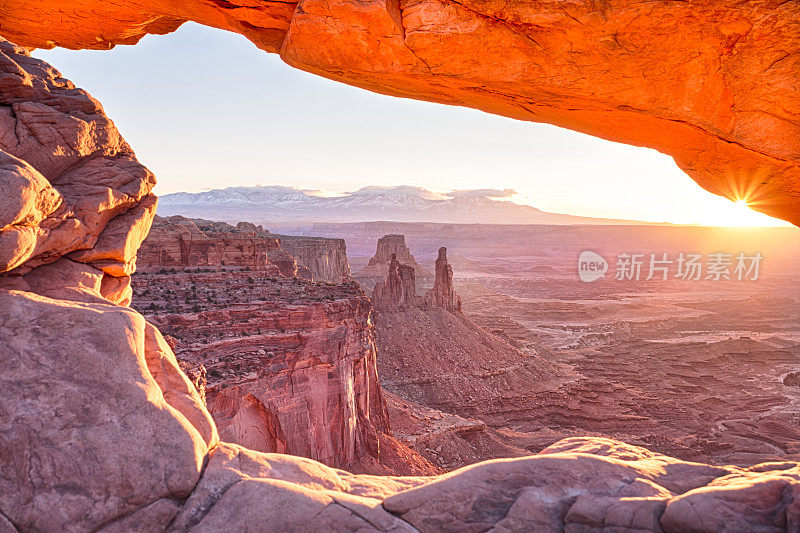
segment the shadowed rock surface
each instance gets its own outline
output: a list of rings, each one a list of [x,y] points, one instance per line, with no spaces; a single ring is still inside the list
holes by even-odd
[[[385,388],[403,397],[418,403],[457,415],[495,421],[511,417],[515,411],[533,407],[537,402],[534,398],[569,379],[559,368],[538,356],[522,352],[501,339],[489,333],[461,314],[450,312],[442,308],[421,309],[412,307],[403,311],[391,313],[381,313],[376,320],[379,374]]]
[[[416,294],[415,270],[413,266],[400,264],[395,255],[392,253],[386,280],[377,282],[373,290],[372,297],[373,306],[379,311],[392,311],[419,304],[420,300]]]
[[[280,235],[274,235],[280,240],[282,249],[295,258],[299,266],[308,268],[313,276],[313,280],[334,283],[350,282],[351,276],[344,239],[334,239],[322,237],[315,237]]]
[[[275,235],[249,222],[239,222],[235,227],[227,223],[200,219],[191,219],[178,215],[163,218],[157,216],[149,235],[140,248],[138,259],[139,267],[240,266],[259,270],[263,276],[300,277],[304,279],[340,283],[350,280],[350,272],[344,240],[314,237]]]
[[[296,264],[291,264],[288,269],[280,262],[283,258],[273,261],[276,252],[280,252],[280,243],[277,238],[260,236],[246,231],[236,232],[224,232],[202,231],[192,220],[179,216],[173,216],[168,218],[156,217],[148,235],[142,244],[138,253],[138,266],[142,268],[165,267],[175,267],[240,266],[262,271],[269,275],[294,276],[296,272]]]

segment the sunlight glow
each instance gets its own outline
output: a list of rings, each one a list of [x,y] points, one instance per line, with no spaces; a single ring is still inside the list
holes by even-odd
[[[735,227],[783,226],[790,224],[755,211],[749,207],[748,201],[744,199],[740,199],[734,202],[720,198],[721,202],[710,204],[710,208],[706,218],[703,223],[707,225],[713,225]]]

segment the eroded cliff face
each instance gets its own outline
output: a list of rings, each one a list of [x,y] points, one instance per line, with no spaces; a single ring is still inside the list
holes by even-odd
[[[200,272],[189,270],[171,274],[153,273],[135,276],[135,308],[167,335],[176,339],[175,352],[181,361],[206,367],[206,402],[223,439],[258,451],[288,453],[318,460],[333,466],[347,466],[366,455],[379,458],[378,433],[388,433],[389,425],[377,374],[370,301],[356,285],[321,285],[295,279],[269,279],[251,271]]]
[[[276,235],[280,240],[282,249],[296,259],[298,264],[309,269],[315,281],[322,281],[332,283],[340,283],[350,281],[351,277],[350,267],[347,258],[346,245],[344,239],[298,236]]]
[[[137,260],[139,268],[212,267],[242,267],[257,271],[261,277],[275,276],[313,280],[313,274],[310,269],[302,265],[281,246],[281,241],[258,226],[240,222],[235,228],[227,223],[192,219],[177,215],[166,218],[156,217],[149,234],[140,247]]]
[[[134,268],[136,250],[148,231],[155,211],[156,199],[150,192],[155,183],[154,175],[136,160],[133,152],[104,113],[101,106],[85,92],[77,88],[46,63],[30,58],[24,50],[5,41],[0,41],[0,171],[2,175],[2,192],[0,196],[0,271],[8,274],[0,280],[0,286],[44,293],[49,290],[90,285],[115,302],[128,303],[130,295],[130,275]]]
[[[746,198],[754,209],[797,223],[800,217],[800,101],[797,74],[800,68],[800,4],[780,0],[656,2],[607,1],[551,2],[472,0],[463,3],[451,0],[371,1],[354,4],[345,0],[302,0],[295,2],[204,1],[175,2],[160,0],[145,4],[131,0],[22,0],[0,6],[1,33],[23,45],[40,47],[107,48],[116,43],[133,43],[147,33],[168,33],[187,20],[240,33],[268,52],[278,52],[288,64],[326,77],[385,94],[471,107],[523,120],[546,122],[616,141],[654,148],[674,157],[677,164],[705,189],[732,199]]]
[[[216,233],[201,231],[193,221],[181,216],[174,216],[165,219],[157,216],[147,237],[143,242],[138,253],[137,265],[141,268],[163,267],[238,266],[270,271],[273,275],[278,274],[279,268],[268,259],[269,254],[281,248],[278,239],[246,234]]]
[[[388,274],[386,280],[377,282],[372,293],[373,306],[380,311],[392,311],[405,308],[420,303],[416,293],[415,271],[413,266],[401,264],[397,259],[396,255],[392,254],[388,269]]]
[[[401,264],[396,255],[392,254],[388,266],[388,273],[385,280],[379,281],[375,284],[372,294],[373,305],[380,311],[389,312],[408,309],[413,306],[423,309],[430,309],[439,308],[454,312],[461,313],[461,300],[453,287],[453,271],[447,260],[446,247],[440,247],[435,265],[436,272],[433,287],[426,292],[422,298],[416,295],[416,263],[411,255],[406,255],[414,264]],[[382,264],[377,262],[371,263],[367,268]],[[377,247],[381,250],[381,240]]]
[[[395,263],[411,268],[413,272],[414,283],[418,280],[432,280],[434,275],[419,265],[406,244],[404,235],[396,234],[388,234],[378,239],[374,256],[369,259],[368,264],[354,275],[359,282],[368,287],[382,282],[392,275],[392,269]],[[411,274],[405,271],[404,276],[408,284]]]
[[[437,307],[460,313],[461,311],[461,299],[455,291],[453,287],[453,270],[447,260],[447,248],[441,247],[438,252],[438,256],[435,263],[435,280],[433,288],[428,291],[425,296],[424,302],[427,307]]]

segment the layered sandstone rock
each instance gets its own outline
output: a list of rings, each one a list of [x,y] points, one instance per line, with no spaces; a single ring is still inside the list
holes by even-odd
[[[424,304],[428,307],[439,307],[451,311],[461,313],[461,299],[456,293],[453,287],[453,271],[447,260],[447,248],[441,247],[438,252],[438,256],[435,263],[435,280],[433,288],[426,293],[424,300]]]
[[[372,295],[372,302],[374,307],[381,311],[392,311],[405,308],[420,303],[416,293],[415,272],[414,266],[400,264],[395,254],[392,254],[386,280],[376,283]]]
[[[351,277],[350,267],[347,258],[346,246],[344,239],[339,239],[320,237],[276,235],[281,244],[281,248],[295,258],[299,267],[308,269],[315,281],[322,281],[332,283],[341,283],[350,281]]]
[[[4,362],[0,406],[3,422],[0,427],[0,512],[20,530],[62,531],[95,529],[112,520],[157,500],[186,498],[199,480],[204,459],[218,440],[216,429],[195,390],[180,370],[159,332],[134,311],[105,303],[80,303],[18,291],[0,291],[0,356]]]
[[[281,253],[270,250],[277,262],[287,260],[283,252],[292,258],[296,264],[297,276],[304,279],[334,283],[346,282],[350,280],[350,269],[346,254],[346,245],[343,239],[320,237],[278,235],[265,230],[262,225],[258,225],[248,222],[238,222],[235,227],[225,222],[213,221],[201,219],[191,219],[201,230],[215,234],[229,234],[239,236],[253,236],[279,240]],[[283,271],[289,272],[291,268],[287,263],[281,267]]]
[[[414,306],[424,309],[440,308],[457,313],[461,313],[461,300],[453,288],[453,271],[447,260],[446,247],[441,247],[436,262],[436,274],[433,287],[421,298],[416,295],[415,267],[411,265],[404,265],[399,262],[396,255],[392,253],[388,268],[388,274],[385,281],[379,281],[374,286],[372,298],[375,308],[382,311],[393,311],[402,310]]]
[[[276,266],[280,275],[284,277],[298,277],[299,275],[297,261],[289,254],[285,251],[279,248],[270,250],[267,255],[268,261]],[[311,275],[307,271],[303,271],[304,276],[299,276],[311,280]]]
[[[407,246],[403,235],[391,234],[378,238],[375,255],[368,261],[368,266],[372,266],[389,263],[393,259],[409,265],[416,265],[416,261]]]
[[[375,255],[369,261],[366,267],[356,273],[355,277],[364,285],[371,286],[386,279],[390,274],[390,266],[393,256],[399,264],[412,267],[414,271],[415,280],[434,279],[434,275],[419,265],[407,246],[403,235],[389,234],[378,239]]]
[[[149,274],[135,277],[136,307],[159,328],[177,340],[176,353],[182,361],[206,368],[206,402],[224,439],[259,451],[288,453],[308,457],[335,466],[349,465],[367,454],[379,458],[378,434],[388,432],[389,425],[377,375],[370,302],[355,284],[329,286],[291,280],[260,278],[254,272],[188,272],[173,274]]]
[[[670,532],[735,530],[742,531],[785,531],[798,527],[796,488],[800,474],[795,464],[761,465],[747,469],[716,467],[677,460],[608,439],[574,438],[562,440],[532,457],[491,461],[465,468],[423,485],[390,496],[383,501],[383,508],[422,531],[452,530],[551,531],[662,531]],[[481,504],[491,500],[495,505],[489,508]]]
[[[36,268],[60,260],[86,264],[108,280],[103,282],[114,302],[127,302],[129,276],[135,268],[135,251],[148,232],[154,213],[157,199],[150,192],[155,183],[155,177],[138,161],[100,105],[85,92],[77,88],[46,63],[29,57],[26,51],[6,41],[0,41],[0,238],[0,272],[8,272],[0,285],[26,290],[37,282]],[[79,286],[81,280],[64,280],[62,286]]]
[[[260,236],[243,231],[239,233],[203,231],[191,220],[177,215],[167,218],[157,217],[148,236],[142,244],[138,254],[138,264],[141,268],[164,267],[176,267],[237,266],[263,270],[277,271],[281,275],[289,277],[296,275],[296,264],[292,258],[280,250],[280,244],[277,238]]]
[[[746,198],[754,209],[798,223],[800,216],[800,103],[796,81],[800,63],[800,5],[779,0],[654,2],[512,2],[432,0],[353,3],[342,0],[302,0],[298,2],[204,1],[174,2],[160,0],[146,4],[122,0],[21,0],[0,6],[0,25],[3,35],[23,45],[40,47],[107,48],[117,43],[134,43],[145,34],[170,32],[187,20],[240,33],[268,52],[278,52],[287,64],[336,80],[386,94],[470,107],[518,119],[551,123],[618,142],[654,148],[672,156],[680,167],[705,189],[732,199]]]
[[[235,227],[225,222],[197,219],[190,219],[198,228],[209,235],[220,239],[224,242],[234,239],[234,243],[240,243],[244,240],[262,241],[262,239],[269,244],[267,251],[267,262],[276,266],[278,270],[278,275],[285,277],[297,277],[311,281],[315,279],[314,271],[305,264],[286,248],[283,243],[283,236],[273,235],[261,225],[240,221]],[[326,244],[331,244],[326,242],[321,246],[314,247],[311,251],[306,249],[302,259],[314,265],[325,264],[327,248]],[[238,265],[247,266],[245,262],[239,262]],[[333,241],[333,239],[319,239],[323,241]],[[242,244],[237,244],[237,248],[241,248]],[[316,252],[319,256],[315,257]]]
[[[139,267],[236,266],[272,271],[269,275],[275,275],[338,283],[349,281],[350,273],[344,240],[312,237],[274,235],[261,226],[246,222],[239,222],[235,227],[227,223],[200,219],[190,219],[177,215],[165,218],[157,217],[148,237],[139,251]]]

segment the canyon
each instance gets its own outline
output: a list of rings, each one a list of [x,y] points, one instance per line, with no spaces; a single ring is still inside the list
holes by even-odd
[[[290,453],[351,470],[375,473],[430,474],[438,471],[397,441],[389,434],[389,420],[377,374],[370,301],[355,284],[320,284],[297,278],[270,278],[260,272],[235,268],[210,271],[200,268],[161,273],[145,270],[135,275],[134,307],[164,334],[180,363],[203,374],[204,399],[222,439],[261,452]],[[394,458],[400,453],[407,455],[402,462]]]
[[[173,216],[167,219],[156,218],[149,236],[142,244],[138,271],[133,277],[133,307],[162,332],[180,364],[198,388],[223,440],[263,452],[290,453],[353,471],[385,474],[428,475],[491,457],[520,456],[529,453],[503,442],[480,421],[442,412],[435,408],[455,405],[459,394],[469,388],[477,396],[514,399],[504,390],[512,375],[520,389],[545,382],[534,366],[548,367],[543,361],[530,357],[524,370],[516,363],[524,356],[482,330],[460,314],[461,301],[453,289],[453,273],[441,248],[433,286],[421,298],[415,295],[413,266],[399,264],[395,252],[414,263],[401,235],[390,235],[378,240],[378,258],[390,255],[386,286],[398,289],[378,296],[385,282],[376,284],[371,302],[356,283],[312,283],[294,271],[288,272],[269,262],[286,238],[277,239],[242,221],[236,225]],[[483,370],[503,360],[508,367],[494,371],[503,377],[478,385],[464,375],[445,387],[452,403],[438,405],[433,398],[420,397],[417,405],[392,373],[378,375],[376,332],[382,332],[387,319],[373,317],[373,305],[381,312],[414,306],[428,321],[426,329],[405,312],[395,331],[416,332],[417,357],[399,356],[391,343],[381,347],[381,367],[439,367],[443,384],[448,381],[440,369],[464,358],[476,359]],[[450,359],[419,356],[437,344],[437,338],[447,339],[454,348]],[[387,403],[379,381],[387,380],[404,398],[393,396]],[[436,311],[450,311],[459,317],[454,330],[447,312],[443,316]],[[404,430],[396,435],[390,428],[396,423]],[[509,367],[505,348],[515,359]],[[397,339],[405,351],[410,343]],[[386,266],[376,259],[374,267]],[[398,271],[408,275],[401,281]]]
[[[170,344],[203,344],[204,338],[170,339],[130,305],[137,252],[155,217],[154,175],[139,162],[97,101],[20,46],[0,40],[0,152],[3,193],[0,198],[0,356],[5,364],[0,382],[0,527],[4,530],[253,530],[258,528],[362,531],[521,530],[783,531],[800,528],[800,466],[784,442],[782,460],[771,446],[738,464],[710,464],[672,457],[602,435],[561,437],[545,447],[531,443],[530,456],[481,462],[449,473],[399,477],[356,474],[306,458],[271,452],[305,445],[325,456],[329,450],[369,450],[370,426],[379,429],[383,419],[369,363],[346,349],[367,335],[355,324],[343,330],[336,320],[366,312],[352,286],[328,287],[290,275],[256,289],[281,305],[292,305],[298,293],[323,300],[296,315],[249,309],[230,333],[247,330],[247,314],[263,312],[279,326],[297,327],[314,312],[330,327],[309,340],[294,334],[295,345],[337,346],[344,361],[321,378],[346,409],[317,433],[286,433],[280,414],[301,414],[290,405],[270,405],[269,394],[237,367],[210,376],[253,396],[220,399],[230,414],[219,429],[195,385],[182,370]],[[548,121],[609,138],[664,149],[701,185],[732,198],[745,190],[760,210],[798,222],[797,121],[793,119],[797,7],[793,3],[643,4],[612,2],[600,9],[586,4],[548,8],[535,3],[461,5],[428,0],[412,5],[304,0],[299,9],[292,3],[156,3],[25,0],[0,6],[0,32],[25,46],[107,47],[116,42],[134,43],[146,33],[167,33],[188,19],[237,31],[296,66],[385,93],[475,107],[519,118]],[[645,305],[616,309],[624,290],[569,281],[562,265],[544,263],[538,272],[555,272],[553,284],[494,275],[494,294],[457,286],[465,314],[533,347],[548,329],[552,350],[576,343],[594,353],[524,353],[534,364],[506,375],[561,375],[561,364],[580,374],[578,395],[555,396],[555,404],[567,403],[573,418],[594,400],[593,418],[601,421],[605,401],[585,381],[590,371],[608,372],[603,396],[617,400],[627,357],[653,338],[639,339],[629,351],[603,342],[609,315],[616,335],[628,334]],[[771,338],[788,330],[796,317],[777,322],[737,313],[747,288],[721,299],[706,283],[692,289],[706,292],[706,300],[662,302],[646,311],[661,318],[657,342],[680,336],[680,343],[656,354],[653,376],[685,378],[683,389],[704,395],[688,418],[699,420],[714,397],[702,389],[716,371],[731,379],[728,412],[749,403],[761,425],[738,420],[752,440],[776,427],[769,417],[791,412],[793,390],[774,375],[796,355],[796,345]],[[214,357],[225,358],[228,314],[209,304],[229,296],[228,287],[249,270],[232,270],[221,264],[198,274],[213,290],[197,300],[199,332],[204,320],[217,321]],[[771,297],[747,304],[795,309],[796,270],[788,260],[769,282]],[[498,319],[480,301],[523,302],[532,283],[541,304]],[[699,335],[707,345],[693,356],[700,375],[674,356]],[[270,451],[257,451],[220,439],[221,434],[248,439],[255,427]],[[734,331],[755,330],[759,339],[708,339],[726,319]],[[643,405],[656,424],[674,423],[669,413],[654,411],[660,400],[642,395]],[[390,402],[395,410],[443,419],[400,398]],[[602,431],[615,432],[646,416],[627,412]],[[188,305],[166,288],[151,304]],[[459,328],[461,312],[437,307],[430,310]],[[386,446],[401,460],[427,462],[400,446]],[[317,388],[303,388],[306,405],[325,400]],[[273,349],[277,365],[308,364]],[[481,269],[495,269],[490,258],[464,257]],[[699,311],[682,323],[674,319],[676,308]],[[593,310],[598,313],[577,324],[562,319]],[[598,364],[603,352],[623,354],[611,364]],[[758,384],[767,383],[774,402],[763,402]],[[571,290],[559,302],[546,301],[557,291]],[[436,323],[434,337],[453,340]],[[481,426],[462,417],[450,425]],[[353,430],[334,435],[329,430],[340,425]],[[297,383],[318,374],[300,371]],[[786,425],[773,432],[786,440]],[[362,385],[357,395],[345,381]],[[505,347],[513,344],[486,332]],[[608,85],[624,79],[631,87]]]
[[[423,267],[435,263],[440,245],[446,244],[464,317],[527,357],[535,356],[555,370],[562,380],[532,379],[534,386],[522,383],[512,390],[526,394],[506,403],[479,395],[469,398],[476,386],[453,388],[448,405],[441,402],[449,382],[464,375],[488,356],[473,361],[457,340],[470,338],[465,330],[439,337],[432,317],[416,312],[418,323],[406,327],[402,314],[385,312],[378,315],[379,375],[385,389],[451,414],[480,421],[505,445],[535,453],[563,438],[590,435],[620,440],[685,460],[746,466],[762,461],[797,461],[796,407],[800,398],[797,387],[790,386],[800,350],[800,301],[797,297],[800,244],[797,228],[756,228],[536,226],[374,223],[358,224],[314,224],[304,228],[294,224],[294,231],[324,232],[347,239],[353,266],[367,262],[375,238],[387,232],[405,233],[408,247]],[[648,264],[643,265],[640,280],[615,280],[615,259],[619,253],[642,253],[647,264],[651,250],[666,253],[672,261],[687,251],[759,251],[765,257],[758,280],[676,279],[677,265],[672,263],[669,279],[647,279]],[[607,276],[589,283],[580,280],[577,271],[579,255],[590,248],[610,262]],[[403,369],[402,361],[423,356],[421,364]],[[381,346],[388,346],[388,356],[381,358]],[[406,390],[395,389],[397,376]],[[455,327],[454,313],[444,314]],[[435,377],[426,383],[426,373]]]
[[[164,334],[182,367],[202,377],[200,391],[222,439],[257,451],[285,453],[311,458],[332,466],[375,473],[422,474],[437,473],[437,469],[390,436],[387,409],[378,379],[371,302],[356,284],[348,282],[349,270],[342,240],[300,237],[274,236],[261,227],[245,222],[230,224],[199,219],[191,220],[177,215],[167,218],[155,217],[150,233],[141,245],[135,277],[133,307]],[[311,269],[298,264],[283,247],[288,240],[291,250],[301,250],[307,264],[325,268],[324,273],[339,278],[340,284],[313,282]],[[404,461],[394,459],[401,452]]]
[[[386,280],[374,284],[372,301],[377,313],[375,323],[379,376],[383,388],[390,393],[390,421],[402,430],[401,440],[435,464],[447,468],[459,467],[490,458],[523,456],[530,454],[496,422],[511,410],[520,409],[538,392],[552,390],[569,379],[565,371],[535,354],[525,353],[477,325],[463,314],[461,298],[453,289],[453,268],[448,264],[446,247],[440,247],[435,263],[436,276],[432,288],[417,296],[414,266],[401,264],[393,247],[385,251],[391,254]],[[406,243],[396,235],[387,235],[378,240],[379,254],[389,241]],[[500,432],[486,425],[485,419],[493,419]],[[404,259],[414,261],[406,247],[402,255]]]

